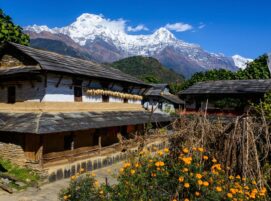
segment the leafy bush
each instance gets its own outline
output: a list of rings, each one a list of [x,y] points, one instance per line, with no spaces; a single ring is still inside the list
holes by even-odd
[[[154,154],[147,151],[142,151],[137,158],[134,158],[124,164],[120,171],[117,184],[111,186],[105,185],[95,188],[94,183],[94,179],[88,176],[84,177],[87,181],[79,177],[78,181],[72,179],[69,189],[65,190],[66,195],[65,200],[112,200],[124,201],[128,200],[135,201],[141,200],[166,201],[170,200],[175,201],[184,200],[186,201],[191,200],[198,201],[202,200],[206,201],[223,200],[267,200],[267,191],[265,187],[258,187],[256,181],[252,178],[242,178],[238,175],[226,175],[224,170],[215,158],[208,155],[202,147],[188,149],[186,148],[173,150],[165,149]],[[77,198],[82,196],[82,199]]]

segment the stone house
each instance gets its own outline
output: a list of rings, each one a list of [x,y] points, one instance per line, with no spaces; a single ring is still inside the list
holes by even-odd
[[[171,118],[167,115],[157,114],[151,114],[142,107],[142,95],[150,86],[139,80],[118,70],[92,62],[20,45],[12,43],[6,43],[0,46],[0,156],[7,158],[20,165],[27,165],[47,172],[51,181],[72,175],[82,167],[89,170],[109,164],[116,159],[117,161],[125,157],[124,153],[115,154],[113,159],[101,153],[114,152],[121,138],[129,139],[135,132],[142,132],[145,124],[150,123],[157,125],[169,122]],[[95,157],[95,161],[89,159]]]
[[[264,98],[264,94],[271,91],[271,79],[260,80],[253,79],[249,80],[227,80],[211,81],[201,82],[197,83],[183,91],[179,92],[179,97],[185,100],[185,109],[187,112],[192,111],[203,111],[207,110],[208,113],[221,113],[241,114],[245,112],[248,108],[251,103],[258,103]]]
[[[144,107],[150,111],[154,111],[154,113],[174,113],[179,111],[183,109],[184,105],[184,101],[182,100],[177,96],[170,93],[168,84],[152,84],[152,88],[145,92],[144,95],[143,103]]]

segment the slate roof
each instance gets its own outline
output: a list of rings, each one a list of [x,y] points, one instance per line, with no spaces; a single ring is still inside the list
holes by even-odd
[[[132,83],[145,86],[150,86],[142,81],[134,77],[124,73],[117,69],[90,61],[76,58],[59,54],[52,52],[47,51],[33,48],[27,46],[23,46],[15,43],[7,43],[4,45],[10,45],[21,51],[32,58],[37,61],[40,66],[40,70],[52,71],[57,72],[67,73],[75,75],[80,75],[92,77],[97,78],[103,78],[113,80],[117,80],[119,81]]]
[[[0,113],[0,131],[9,132],[27,133],[40,134],[44,134],[60,132],[71,131],[84,130],[94,128],[99,128],[117,126],[129,125],[133,125],[147,123],[151,120],[151,122],[165,122],[172,121],[173,117],[163,114],[152,113],[145,111],[131,111],[129,112],[86,112],[64,113],[48,113],[44,112],[40,113]]]
[[[168,87],[168,84],[152,84],[152,88],[149,89],[144,95],[148,97],[149,96],[153,96],[162,98],[169,101],[170,102],[174,103],[175,104],[184,104],[184,100],[183,102],[179,97],[169,93],[162,93],[163,90],[167,87]]]
[[[180,96],[185,95],[189,95],[220,94],[260,94],[265,93],[271,90],[271,79],[264,79],[266,80],[261,79],[257,80],[256,79],[253,79],[249,80],[226,80],[214,81],[200,82],[196,84],[195,84],[187,89],[180,92],[179,93]]]

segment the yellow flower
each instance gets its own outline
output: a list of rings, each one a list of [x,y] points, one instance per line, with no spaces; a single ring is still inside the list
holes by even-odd
[[[184,201],[189,201],[189,199],[187,198],[185,198]]]
[[[188,172],[188,168],[183,168],[182,172],[183,171],[184,172]]]
[[[196,178],[201,179],[202,177],[202,175],[200,174],[196,174]]]
[[[135,174],[135,170],[131,169],[133,170],[130,171],[131,175]]]
[[[216,186],[216,191],[219,192],[223,191],[222,190],[222,188],[218,186],[217,188]]]
[[[71,180],[75,180],[76,178],[76,176],[74,174],[72,177],[71,175]]]
[[[163,155],[163,151],[159,151],[157,152],[159,156],[162,156]]]
[[[184,148],[182,149],[183,153],[188,153],[190,151],[186,148]]]
[[[190,184],[188,183],[184,183],[184,187],[187,188],[191,187],[190,186]]]
[[[123,168],[127,168],[131,166],[132,165],[128,162],[124,164]]]
[[[239,174],[238,176],[237,174],[236,179],[240,179],[241,178]]]
[[[177,199],[173,199],[172,201],[177,201]]]
[[[234,176],[230,175],[229,178],[231,180],[235,179],[234,178]]]
[[[178,182],[183,182],[184,181],[184,177],[180,176],[178,180],[180,181]]]
[[[230,198],[234,197],[233,196],[231,193],[227,193],[227,197]]]
[[[208,160],[208,156],[204,155],[203,158],[204,160]]]
[[[103,194],[103,191],[102,190],[98,193]]]
[[[200,152],[203,152],[204,150],[204,149],[200,147],[196,149]]]
[[[182,159],[182,160],[185,164],[190,165],[192,160],[192,157],[185,157],[183,158]]]
[[[169,149],[168,148],[164,148],[164,152],[167,153],[169,153]]]
[[[204,180],[203,185],[207,187],[208,185],[209,187],[209,184],[206,180],[205,182]]]
[[[66,195],[62,197],[64,198],[62,199],[67,200],[68,198],[68,196]]]
[[[200,192],[196,191],[195,194],[198,198],[200,196]]]
[[[97,175],[95,173],[91,173],[91,176],[94,177]]]
[[[124,170],[124,168],[120,168],[119,172],[120,170],[121,174]]]
[[[203,181],[201,180],[199,180],[197,181],[198,185],[202,185],[203,183]]]
[[[157,161],[155,164],[155,166],[159,167],[163,167],[165,165],[163,161]]]
[[[213,163],[217,163],[217,161],[214,157],[212,160]]]
[[[137,168],[141,165],[138,163],[136,163],[135,166]]]

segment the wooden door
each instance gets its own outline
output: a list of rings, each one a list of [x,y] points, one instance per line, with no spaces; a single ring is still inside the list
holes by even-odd
[[[11,104],[16,102],[16,90],[15,86],[12,86],[8,87],[8,92],[7,96],[8,100],[7,99],[8,103],[10,103]]]

